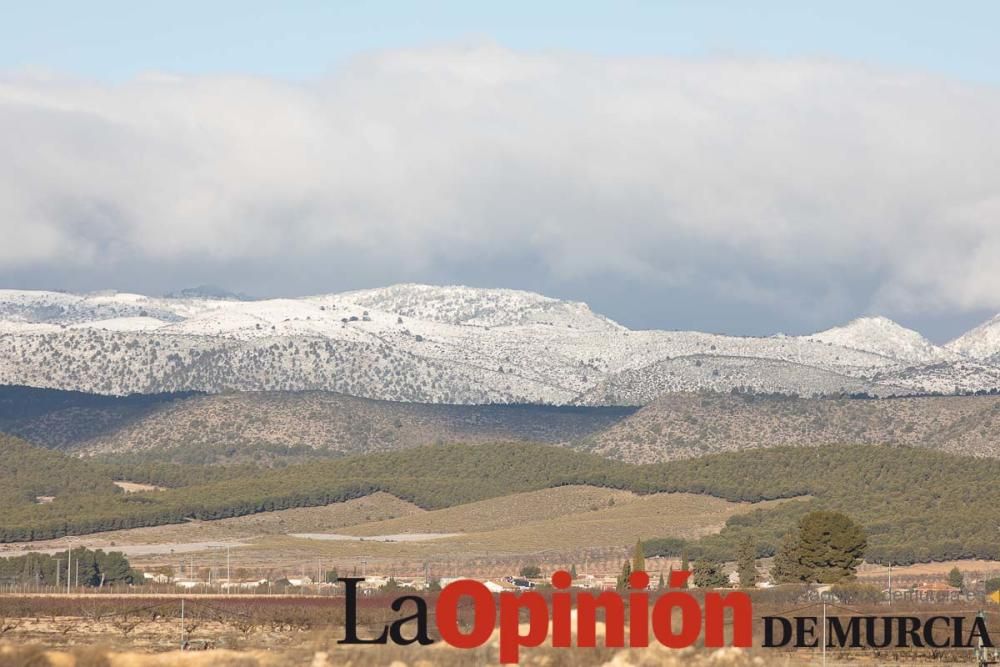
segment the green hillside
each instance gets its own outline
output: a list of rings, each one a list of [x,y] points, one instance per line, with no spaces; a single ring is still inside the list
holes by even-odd
[[[5,508],[0,523],[0,541],[19,541],[124,528],[182,522],[189,518],[209,520],[287,508],[324,505],[382,490],[431,510],[499,496],[569,484],[584,484],[625,489],[640,493],[683,491],[706,494],[737,502],[806,496],[810,499],[731,518],[721,534],[684,547],[692,554],[705,552],[722,558],[731,554],[736,540],[750,532],[764,554],[770,553],[779,539],[803,511],[821,507],[844,511],[860,521],[870,533],[869,557],[901,563],[967,557],[1000,558],[996,527],[1000,521],[1000,462],[917,449],[864,446],[785,448],[729,453],[652,465],[632,465],[558,447],[531,444],[443,445],[317,462],[278,470],[228,469],[162,465],[112,466],[77,460],[0,438],[0,454],[5,462],[17,458],[22,464],[0,466],[0,488],[4,489]],[[109,485],[112,478],[177,485],[183,488],[125,495]],[[43,465],[53,481],[43,488],[33,471]],[[39,488],[56,498],[42,505],[33,500]],[[674,543],[652,543],[651,548],[677,549]]]

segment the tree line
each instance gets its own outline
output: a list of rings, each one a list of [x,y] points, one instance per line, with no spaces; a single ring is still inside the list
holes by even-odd
[[[0,582],[14,584],[32,584],[40,586],[66,585],[92,587],[117,584],[138,584],[144,581],[143,575],[132,568],[127,558],[120,552],[107,552],[80,547],[51,555],[35,553],[0,559]]]

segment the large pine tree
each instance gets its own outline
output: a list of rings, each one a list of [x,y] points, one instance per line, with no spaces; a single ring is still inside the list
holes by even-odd
[[[851,519],[842,513],[827,511],[816,511],[806,515],[800,520],[797,532],[786,536],[775,558],[771,574],[777,582],[835,583],[852,578],[867,546],[867,539],[863,529]]]
[[[756,546],[753,541],[752,537],[748,536],[740,543],[737,553],[737,569],[740,586],[744,588],[751,588],[756,585],[759,576],[756,567],[756,559],[757,553]]]

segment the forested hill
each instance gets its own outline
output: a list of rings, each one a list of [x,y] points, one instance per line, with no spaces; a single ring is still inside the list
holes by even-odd
[[[20,541],[122,528],[181,522],[189,518],[209,520],[293,507],[323,505],[382,490],[427,508],[440,508],[503,495],[570,484],[585,484],[626,489],[639,493],[682,491],[704,493],[736,502],[805,496],[808,500],[732,518],[722,536],[706,538],[699,547],[725,554],[736,537],[751,531],[765,554],[802,511],[819,507],[842,510],[861,522],[870,533],[869,556],[903,562],[964,557],[1000,558],[1000,543],[994,537],[1000,518],[1000,462],[914,449],[871,446],[784,448],[713,455],[698,459],[636,466],[556,447],[529,444],[441,445],[312,463],[278,470],[224,469],[213,467],[154,465],[113,466],[76,460],[31,448],[13,438],[0,438],[0,461],[21,460],[21,464],[0,466],[0,488],[5,489],[0,541]],[[184,487],[125,495],[105,483],[115,477]],[[56,499],[40,504],[30,497],[41,489]],[[35,486],[44,475],[48,486]]]
[[[199,395],[194,392],[184,392],[157,394],[140,394],[125,396],[107,396],[82,392],[21,386],[0,385],[0,432],[18,436],[38,445],[59,449],[70,449],[83,442],[113,434],[130,424],[175,402]]]
[[[318,457],[332,457],[397,449],[441,442],[474,442],[512,440],[552,443],[566,443],[597,433],[636,411],[633,407],[501,405],[446,405],[381,401],[322,391],[243,392],[208,395],[185,393],[116,397],[28,387],[0,386],[0,430],[45,447],[89,453],[127,454],[131,459],[230,464],[248,462],[272,465]]]
[[[33,508],[61,517],[72,526],[75,517],[87,502],[94,501],[123,500],[123,495],[115,480],[149,481],[165,487],[181,487],[212,482],[238,476],[253,476],[257,469],[250,467],[187,466],[161,463],[152,463],[140,465],[122,465],[97,462],[68,456],[62,453],[31,445],[21,439],[0,433],[0,506],[4,510],[0,514],[0,532],[13,523],[12,519],[22,513],[31,513]]]

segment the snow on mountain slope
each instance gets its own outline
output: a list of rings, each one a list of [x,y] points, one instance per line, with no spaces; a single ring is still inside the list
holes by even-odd
[[[68,326],[71,329],[87,328],[100,329],[110,331],[151,331],[163,328],[169,323],[156,318],[145,316],[135,316],[133,317],[119,317],[107,319],[76,323]]]
[[[948,350],[976,359],[982,360],[991,358],[995,360],[1000,359],[1000,314],[994,317],[945,345]]]
[[[177,321],[212,306],[214,302],[205,300],[181,300],[153,298],[135,294],[111,292],[79,295],[60,292],[13,290],[0,290],[0,320],[46,323],[65,325],[126,317],[152,317],[166,321]]]
[[[118,394],[129,392],[328,389],[365,397],[428,402],[624,403],[646,401],[665,391],[740,388],[805,395],[856,392],[885,395],[919,392],[990,389],[1000,384],[1000,368],[985,361],[974,363],[954,352],[936,347],[917,334],[882,318],[867,318],[811,336],[737,337],[689,331],[631,331],[579,304],[514,290],[400,285],[385,288],[301,298],[248,301],[193,297],[159,298],[123,293],[74,294],[0,290],[0,384],[18,384]]]
[[[645,405],[666,392],[687,392],[707,389],[724,393],[735,389],[757,393],[779,393],[806,397],[864,393],[874,396],[906,395],[912,392],[904,387],[877,383],[815,367],[777,359],[700,355],[665,360],[637,369],[630,369],[607,377],[578,399],[579,403],[587,405]]]
[[[58,332],[61,326],[42,322],[33,322],[14,320],[0,320],[0,335],[7,334],[48,333]]]
[[[908,363],[925,364],[945,360],[954,360],[957,355],[933,344],[917,332],[906,328],[885,317],[862,317],[854,320],[846,325],[829,329],[806,337],[808,339],[828,343],[842,347],[870,352]]]
[[[480,289],[461,286],[439,286],[404,284],[389,287],[358,291],[342,295],[342,301],[402,316],[445,323],[488,327],[536,324],[598,330],[624,328],[614,322],[594,313],[583,303],[562,301],[530,292],[506,289]]]

